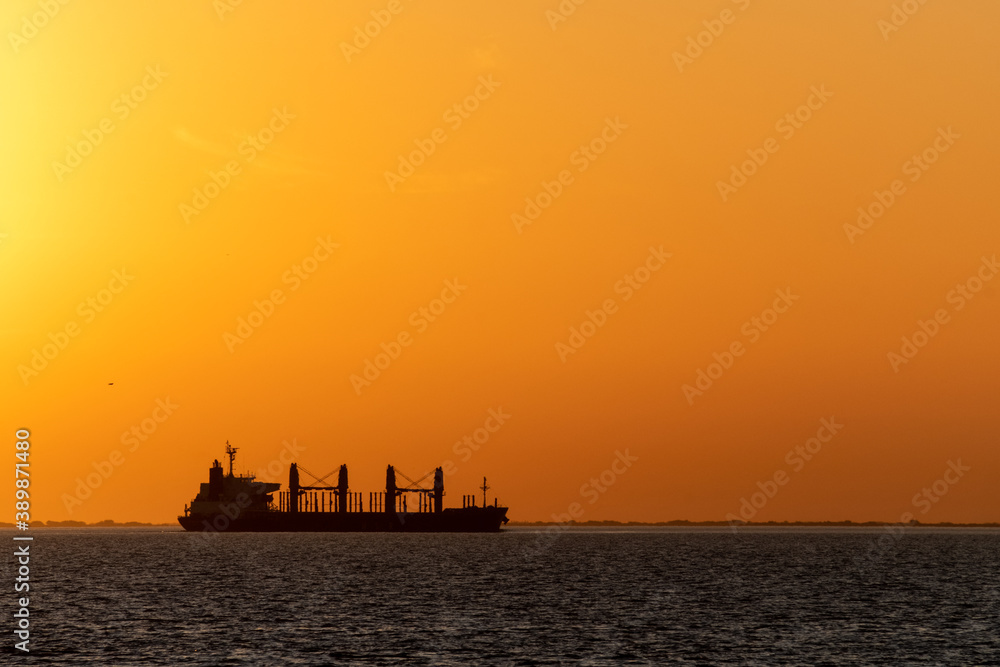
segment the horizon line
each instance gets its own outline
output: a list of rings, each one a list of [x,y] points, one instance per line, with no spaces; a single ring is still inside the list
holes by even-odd
[[[809,520],[761,521],[746,521],[716,520],[694,521],[683,519],[653,522],[641,521],[598,520],[561,522],[553,521],[509,521],[508,526],[515,527],[550,526],[601,527],[639,527],[643,526],[656,527],[684,526],[701,527],[727,526],[731,527],[784,526],[819,527],[827,526],[870,527],[892,526],[913,527],[1000,527],[1000,521],[986,522],[943,522],[924,523],[914,519],[909,522],[836,520],[813,521]],[[182,527],[176,522],[165,522],[117,521],[110,518],[97,522],[87,522],[76,520],[53,520],[47,521],[35,520],[29,521],[29,528],[137,527]],[[16,527],[14,523],[0,522],[0,529],[12,529]]]

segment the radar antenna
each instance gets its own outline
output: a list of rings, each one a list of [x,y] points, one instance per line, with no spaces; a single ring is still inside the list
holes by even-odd
[[[229,459],[229,476],[233,478],[233,465],[236,453],[239,449],[231,447],[227,439],[226,444],[226,453]]]

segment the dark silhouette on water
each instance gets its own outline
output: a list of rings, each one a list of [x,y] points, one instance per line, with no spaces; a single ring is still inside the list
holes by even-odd
[[[397,473],[409,482],[409,486],[397,487],[395,468],[387,466],[385,492],[368,492],[367,511],[362,493],[349,491],[347,465],[340,465],[337,486],[324,485],[325,479],[334,473],[317,477],[294,462],[290,464],[288,491],[280,492],[281,484],[257,481],[253,475],[234,475],[233,465],[237,449],[226,442],[226,453],[229,459],[229,474],[224,475],[221,463],[216,459],[209,471],[209,478],[178,521],[186,530],[220,532],[390,532],[497,532],[507,521],[507,507],[500,506],[496,497],[493,506],[487,505],[486,491],[490,488],[483,477],[483,506],[476,506],[475,496],[463,496],[463,508],[444,509],[444,472],[439,466],[433,473],[433,488],[419,486],[431,473],[415,482],[402,473]],[[406,494],[416,494],[417,511],[408,511]],[[313,478],[314,483],[304,486],[300,480],[300,471]]]

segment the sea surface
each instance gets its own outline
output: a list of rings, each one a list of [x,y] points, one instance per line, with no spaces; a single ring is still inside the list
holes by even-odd
[[[620,665],[624,664],[757,665],[1000,665],[1000,529],[883,529],[789,528],[509,529],[500,534],[223,534],[212,537],[170,529],[83,529],[33,529],[30,584],[31,654],[13,655],[12,594],[4,593],[2,663],[60,665]],[[8,555],[3,566],[4,582],[14,582],[14,564]],[[0,536],[12,545],[13,530],[2,530]]]

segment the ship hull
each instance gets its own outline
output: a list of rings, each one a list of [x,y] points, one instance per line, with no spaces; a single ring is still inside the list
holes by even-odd
[[[499,532],[506,519],[507,507],[487,507],[446,509],[438,513],[399,513],[393,514],[366,512],[318,512],[246,511],[233,518],[225,514],[194,514],[178,517],[179,523],[185,530],[197,532]]]

